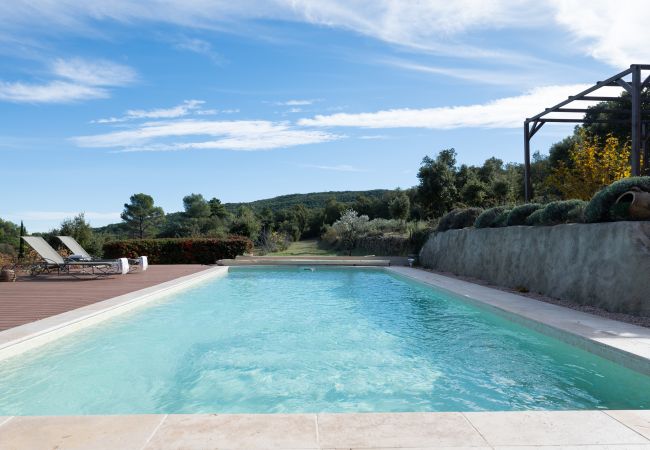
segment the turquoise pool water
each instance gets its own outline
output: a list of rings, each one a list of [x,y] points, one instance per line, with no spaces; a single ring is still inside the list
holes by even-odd
[[[447,293],[418,284],[377,269],[317,269],[313,271],[269,268],[232,270],[227,276],[209,281],[169,298],[76,333],[17,357],[0,362],[0,415],[168,413],[229,413],[406,411],[452,411],[607,408],[611,409],[650,408],[650,378],[535,332],[466,303]]]

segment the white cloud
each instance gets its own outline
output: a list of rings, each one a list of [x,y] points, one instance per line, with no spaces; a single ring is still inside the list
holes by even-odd
[[[353,166],[344,164],[332,166],[324,165],[301,164],[302,167],[329,171],[348,172],[367,172],[366,169],[357,168]]]
[[[54,81],[43,84],[36,84],[17,82],[6,82],[0,81],[0,100],[21,103],[63,103],[93,99],[106,98],[110,95],[106,89],[93,86],[88,86],[62,81]]]
[[[177,121],[149,122],[132,129],[101,134],[75,137],[71,139],[80,147],[99,148],[112,148],[124,151],[165,151],[199,149],[254,150],[266,150],[293,146],[326,142],[344,137],[319,130],[298,129],[288,124],[268,121],[219,121],[179,120]],[[217,139],[196,139],[203,136],[213,137]]]
[[[575,38],[584,51],[594,58],[605,62],[618,68],[623,69],[634,63],[647,63],[650,59],[650,47],[648,43],[650,39],[650,3],[646,0],[630,0],[623,2],[614,2],[610,0],[591,0],[587,2],[576,0],[553,0],[556,22],[569,31]]]
[[[524,119],[542,111],[564,100],[570,95],[574,95],[588,87],[588,85],[563,85],[542,87],[531,90],[520,96],[502,98],[482,104],[417,109],[403,108],[364,113],[341,113],[330,115],[318,115],[313,118],[299,120],[299,125],[315,127],[402,128],[448,129],[465,127],[488,128],[517,128],[522,126]],[[609,93],[621,93],[615,88],[603,88],[598,92]],[[569,117],[565,113],[556,114],[552,116],[558,118]],[[581,102],[581,106],[589,106],[593,102]]]
[[[490,48],[488,44],[475,45],[477,32],[488,31],[500,33],[512,30],[523,30],[545,33],[567,31],[583,45],[585,53],[601,61],[620,67],[648,59],[650,50],[647,45],[650,4],[647,0],[629,0],[622,3],[609,0],[553,0],[546,2],[531,0],[425,0],[411,1],[389,0],[240,0],[236,2],[228,0],[156,0],[95,2],[80,0],[15,0],[0,3],[0,36],[9,41],[17,34],[33,39],[36,34],[74,33],[97,34],[96,26],[97,21],[112,21],[140,26],[144,22],[162,22],[186,27],[215,29],[223,31],[242,30],[241,22],[271,19],[306,23],[347,30],[392,44],[422,51],[467,58],[485,57],[513,64],[521,62],[528,55],[498,48]],[[176,45],[187,50],[207,54],[213,50],[209,43],[199,39],[190,38]]]
[[[52,73],[56,76],[67,79],[78,84],[88,86],[123,86],[133,83],[137,78],[135,71],[130,67],[104,60],[95,60],[91,61],[78,58],[70,59],[56,59],[52,65]]]
[[[68,60],[58,59],[53,62],[51,69],[53,77],[58,79],[40,83],[0,81],[0,100],[15,102],[38,103],[63,103],[93,99],[106,98],[110,96],[109,86],[122,86],[132,83],[136,78],[135,71],[128,67],[103,60],[93,61],[82,60],[77,58]]]
[[[186,116],[192,113],[199,115],[205,115],[216,114],[217,110],[203,110],[202,105],[206,102],[201,100],[186,100],[182,103],[170,108],[159,108],[147,110],[137,109],[127,110],[123,117],[114,117],[93,121],[93,123],[114,123],[125,122],[130,120],[149,119],[165,119],[176,118]]]

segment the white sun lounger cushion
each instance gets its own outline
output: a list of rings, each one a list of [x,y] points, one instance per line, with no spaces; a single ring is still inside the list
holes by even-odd
[[[139,258],[140,260],[141,271],[146,271],[148,267],[148,257],[146,256],[142,256]]]

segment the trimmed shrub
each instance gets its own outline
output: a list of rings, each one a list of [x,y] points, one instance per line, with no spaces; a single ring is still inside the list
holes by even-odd
[[[511,210],[510,209],[506,209],[498,215],[497,216],[493,222],[492,226],[495,227],[506,227],[507,225],[507,219]]]
[[[650,192],[650,176],[632,177],[619,180],[604,188],[595,194],[585,209],[584,214],[584,218],[587,223],[604,222],[616,220],[617,216],[616,211],[612,211],[615,202],[620,195],[635,187],[643,191]]]
[[[508,208],[504,206],[498,206],[486,210],[476,218],[474,225],[477,228],[485,228],[498,226],[496,221],[504,212],[508,211]]]
[[[567,213],[567,223],[584,223],[585,221],[584,213],[588,203],[583,201],[582,203],[577,205]]]
[[[543,225],[542,220],[543,208],[535,211],[530,214],[526,219],[525,224],[530,226]]]
[[[526,220],[531,214],[540,209],[543,208],[543,205],[538,203],[529,203],[514,207],[509,213],[506,222],[506,226],[526,225]]]
[[[587,202],[575,199],[577,200],[556,201],[548,203],[542,211],[542,225],[556,225],[570,222],[570,214],[573,210],[583,208],[586,206]]]
[[[239,236],[231,236],[225,239],[200,238],[194,239],[141,239],[106,242],[103,247],[105,258],[117,258],[121,257],[136,258],[143,255],[147,256],[151,264],[213,264],[220,259],[232,258],[252,250],[253,246],[251,239]]]
[[[443,216],[440,221],[436,230],[437,231],[445,231],[451,229],[460,229],[473,226],[476,219],[483,211],[481,208],[471,208],[455,209]]]

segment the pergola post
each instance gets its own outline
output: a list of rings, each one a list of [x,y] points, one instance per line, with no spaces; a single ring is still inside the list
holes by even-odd
[[[641,116],[641,68],[637,65],[632,65],[631,68],[632,73],[631,106],[631,170],[632,176],[639,176],[641,173],[641,167],[640,160],[642,141]]]
[[[530,132],[529,122],[527,119],[524,123],[524,146],[525,150],[524,173],[524,185],[525,201],[528,202],[530,201],[532,194],[532,187],[530,169],[530,141],[531,137]]]

